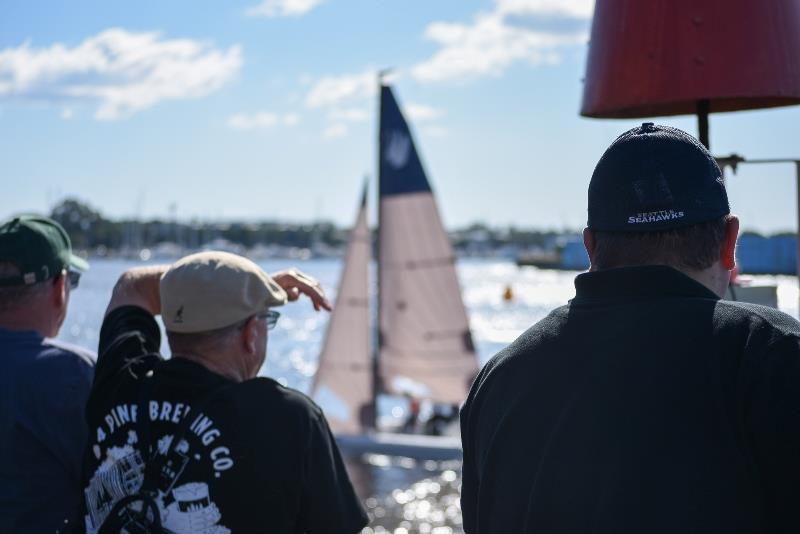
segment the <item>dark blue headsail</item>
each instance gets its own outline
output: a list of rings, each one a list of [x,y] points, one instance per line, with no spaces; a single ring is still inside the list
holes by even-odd
[[[379,168],[380,174],[379,195],[385,196],[427,191],[431,189],[416,149],[413,138],[406,121],[401,112],[390,87],[381,85],[379,150],[380,158]]]

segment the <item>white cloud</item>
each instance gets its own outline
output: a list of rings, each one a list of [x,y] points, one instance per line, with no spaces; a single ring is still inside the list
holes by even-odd
[[[376,96],[378,83],[376,72],[372,70],[367,71],[357,74],[323,77],[313,84],[306,97],[306,105],[310,108],[330,107],[338,105],[343,102],[362,100]]]
[[[123,118],[153,106],[161,101],[203,97],[219,89],[239,72],[242,64],[241,46],[233,46],[225,50],[191,39],[162,39],[158,32],[132,32],[119,28],[111,28],[91,37],[71,48],[61,43],[42,48],[34,48],[27,42],[17,47],[0,50],[0,98],[25,98],[59,102],[86,102],[96,104],[95,118],[103,120],[113,120]]]
[[[348,108],[344,109],[336,108],[331,110],[328,115],[328,119],[333,122],[362,122],[367,120],[371,117],[371,113],[367,109],[357,108]]]
[[[327,110],[327,124],[322,136],[330,139],[346,136],[349,131],[348,124],[367,121],[374,116],[374,102],[366,102],[377,98],[378,81],[376,70],[367,70],[362,73],[323,77],[313,84],[306,97],[306,106],[313,109],[320,108]],[[428,121],[437,119],[445,115],[443,110],[422,104],[410,103],[403,107],[403,112],[410,121]],[[390,75],[392,81],[400,78],[398,71]],[[383,79],[388,83],[390,78],[387,76]],[[367,107],[371,104],[373,108]]]
[[[288,126],[295,126],[299,121],[299,116],[294,113],[290,113],[283,115],[266,111],[262,111],[250,114],[242,113],[238,113],[229,117],[226,124],[232,129],[244,131],[269,129],[280,124]]]
[[[74,114],[73,110],[70,108],[64,108],[61,110],[60,117],[64,120],[69,120],[73,118]]]
[[[259,4],[251,7],[246,10],[245,15],[252,17],[278,17],[301,16],[309,12],[323,2],[323,0],[264,0]]]
[[[323,137],[327,139],[333,139],[340,138],[346,136],[348,132],[348,128],[346,124],[342,123],[335,123],[328,126],[323,132]]]
[[[415,65],[411,70],[412,76],[420,82],[430,82],[500,75],[514,63],[524,61],[534,65],[560,62],[563,48],[584,43],[588,37],[588,28],[593,2],[586,0],[497,0],[494,11],[477,13],[471,23],[434,22],[427,27],[424,34],[426,38],[439,44],[440,48],[430,58]]]
[[[404,112],[407,118],[414,121],[426,121],[440,118],[444,115],[444,111],[440,109],[421,104],[409,103],[404,106]]]
[[[259,112],[251,115],[241,113],[230,116],[226,124],[233,129],[242,130],[262,129],[274,126],[278,123],[279,119],[277,114],[269,112]]]

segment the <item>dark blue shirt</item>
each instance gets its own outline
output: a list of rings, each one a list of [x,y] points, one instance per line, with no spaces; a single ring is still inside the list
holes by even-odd
[[[80,485],[81,467],[87,436],[87,428],[84,411],[93,376],[93,356],[90,352],[55,340],[44,338],[32,331],[11,331],[0,328],[0,532],[53,532],[64,525],[64,521],[77,518],[82,496]]]

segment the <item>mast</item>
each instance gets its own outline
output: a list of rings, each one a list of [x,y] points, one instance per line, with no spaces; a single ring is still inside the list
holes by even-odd
[[[372,398],[373,402],[372,429],[378,430],[378,415],[377,400],[380,393],[380,378],[379,357],[383,341],[381,326],[381,267],[380,256],[381,252],[380,233],[382,222],[381,197],[382,193],[381,160],[381,126],[383,77],[392,71],[388,68],[377,71],[377,93],[378,97],[377,116],[376,171],[377,180],[376,195],[377,218],[376,247],[377,311],[376,318],[376,336],[372,364]]]

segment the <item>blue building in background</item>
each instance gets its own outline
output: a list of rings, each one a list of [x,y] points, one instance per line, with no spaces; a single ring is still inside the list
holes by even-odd
[[[568,270],[588,270],[590,265],[590,261],[581,236],[567,240],[562,244],[561,255],[561,268]]]
[[[739,272],[745,274],[783,274],[792,275],[797,273],[797,236],[789,234],[766,237],[751,233],[744,233],[738,240],[736,255]],[[517,265],[533,265],[540,268],[582,271],[588,270],[590,266],[590,261],[585,249],[581,236],[561,236],[555,245],[554,250],[550,253],[554,258],[540,261],[518,258]]]
[[[795,235],[781,235],[769,237],[745,233],[739,237],[736,255],[739,272],[750,274],[795,274],[797,262],[797,239]]]

